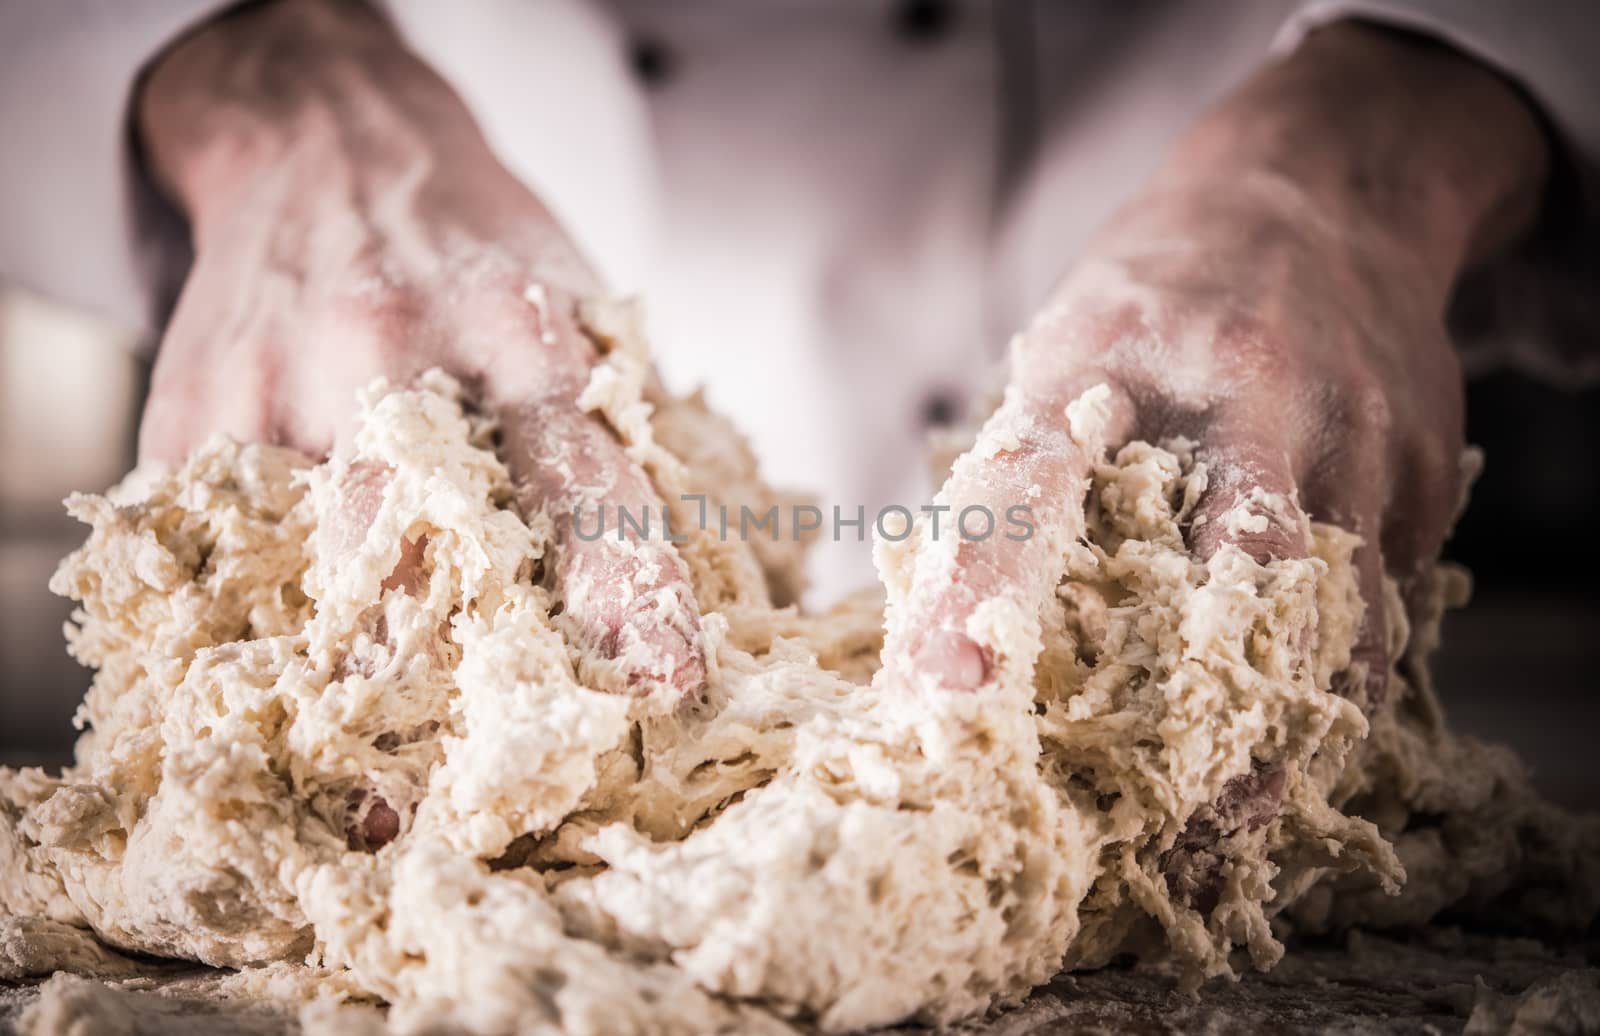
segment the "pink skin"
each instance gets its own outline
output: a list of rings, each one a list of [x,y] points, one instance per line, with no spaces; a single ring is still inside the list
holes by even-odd
[[[611,430],[576,405],[598,354],[576,321],[576,300],[599,292],[599,283],[545,208],[493,158],[458,99],[362,7],[291,1],[244,10],[204,27],[163,57],[139,96],[139,127],[151,168],[192,223],[197,257],[161,346],[140,438],[141,456],[177,460],[213,433],[292,446],[318,457],[351,441],[355,392],[379,374],[402,386],[432,366],[452,372],[501,423],[503,451],[525,513],[548,511],[557,518],[557,593],[579,574],[599,589],[568,603],[567,621],[584,650],[609,656],[627,641],[643,640],[657,661],[624,674],[627,689],[694,695],[704,682],[704,660],[686,568],[670,549],[662,566],[609,542],[584,542],[571,534],[571,506],[595,492],[610,506],[660,513],[660,500]],[[663,622],[662,598],[689,603]],[[350,520],[361,536],[372,518],[369,507]]]
[[[1016,435],[1023,448],[959,469],[945,490],[955,508],[981,503],[1000,514],[1038,483],[1045,495],[1033,504],[1038,534],[1024,543],[997,537],[963,545],[954,579],[932,568],[915,583],[900,634],[914,662],[902,679],[935,674],[946,688],[977,689],[995,672],[994,661],[963,633],[976,606],[1003,593],[1042,600],[1060,566],[1047,553],[1081,530],[1090,459],[1067,434],[1065,408],[1084,388],[1103,383],[1113,391],[1108,445],[1180,434],[1198,442],[1211,479],[1189,534],[1201,558],[1232,542],[1260,560],[1304,556],[1307,546],[1292,515],[1273,515],[1264,533],[1234,532],[1220,518],[1259,489],[1364,536],[1358,562],[1368,612],[1361,646],[1369,708],[1382,699],[1385,665],[1380,574],[1387,570],[1406,591],[1439,550],[1459,499],[1463,409],[1459,369],[1442,320],[1450,289],[1463,269],[1520,237],[1536,211],[1548,157],[1537,123],[1515,94],[1487,72],[1450,52],[1352,24],[1321,31],[1285,63],[1265,69],[1192,130],[1162,173],[1101,232],[1018,343],[1012,374],[1013,401],[992,417],[988,429]],[[1351,81],[1376,94],[1372,104],[1353,104]]]
[[[975,691],[994,678],[1002,662],[966,635],[968,620],[985,601],[999,597],[1044,602],[1062,569],[1061,545],[1082,533],[1090,457],[1068,436],[1064,409],[1084,388],[1103,383],[1112,390],[1109,445],[1181,435],[1197,442],[1210,482],[1186,535],[1201,559],[1233,544],[1261,562],[1306,555],[1297,508],[1363,536],[1356,560],[1366,610],[1351,669],[1337,685],[1370,712],[1385,700],[1390,662],[1382,578],[1386,571],[1409,599],[1443,542],[1461,495],[1463,402],[1458,364],[1443,323],[1449,292],[1464,269],[1512,243],[1531,225],[1545,181],[1546,147],[1536,120],[1511,88],[1452,51],[1350,23],[1318,32],[1284,63],[1265,69],[1199,123],[1178,146],[1164,171],[1102,231],[1019,342],[1012,370],[1012,401],[991,419],[988,431],[1014,434],[1022,449],[959,466],[944,490],[954,509],[982,503],[999,515],[1038,483],[1034,539],[1020,543],[1000,537],[963,545],[953,575],[932,562],[917,565],[909,601],[889,633],[889,678],[908,687]],[[1176,895],[1206,914],[1217,899],[1217,838],[1262,831],[1278,811],[1284,774],[1265,760],[1198,815],[1162,862]],[[1222,518],[1261,490],[1291,503],[1260,532],[1240,531]]]
[[[1066,435],[1065,407],[1085,388],[1103,382],[1113,391],[1108,445],[1182,435],[1198,442],[1210,482],[1188,530],[1192,549],[1203,558],[1232,543],[1261,561],[1304,556],[1308,548],[1296,517],[1299,508],[1369,537],[1358,558],[1368,610],[1360,647],[1370,705],[1381,701],[1386,665],[1378,545],[1402,584],[1438,551],[1459,496],[1462,406],[1456,360],[1444,332],[1440,312],[1379,270],[1384,257],[1352,248],[1239,191],[1224,203],[1208,197],[1150,198],[1121,215],[1059,289],[1056,301],[1023,337],[1013,378],[1027,405],[997,413],[995,423],[1020,437],[1025,448],[968,471],[946,489],[964,504],[977,501],[1002,514],[1033,482],[1049,489],[1033,507],[1036,525],[1079,533],[1090,459]],[[1042,600],[1061,564],[1050,559],[1051,537],[1043,533],[1022,544],[996,538],[966,545],[955,583],[928,587],[924,643],[914,655],[952,687],[975,689],[994,667],[977,646],[957,634],[978,602],[1028,579],[1027,599]],[[1269,519],[1262,532],[1240,531],[1223,518],[1236,506]],[[1250,506],[1258,489],[1290,503],[1286,513]]]
[[[598,354],[576,320],[577,301],[601,290],[595,276],[542,203],[497,162],[455,94],[405,48],[384,22],[360,5],[283,0],[242,9],[205,25],[163,54],[136,98],[138,134],[151,173],[191,223],[196,259],[161,344],[140,436],[140,457],[179,460],[213,433],[290,446],[317,457],[351,446],[355,393],[378,375],[400,386],[439,366],[465,384],[474,403],[500,419],[503,452],[525,514],[549,511],[556,519],[555,590],[565,606],[562,622],[586,657],[625,659],[613,690],[693,698],[705,684],[703,642],[686,569],[670,547],[643,557],[611,540],[586,543],[572,534],[571,506],[597,493],[610,507],[661,513],[661,501],[611,430],[576,404]],[[353,550],[371,524],[387,473],[359,465],[349,476],[350,507],[334,539]],[[398,813],[380,801],[367,810],[351,844],[374,849],[399,832]],[[409,543],[387,586],[411,593],[423,576],[423,542]]]
[[[377,514],[385,487],[393,473],[386,465],[370,461],[356,461],[346,469],[340,487],[342,502],[339,522],[322,531],[327,538],[325,548],[337,555],[348,555],[360,545]],[[385,798],[367,789],[351,792],[347,802],[345,829],[349,848],[360,851],[375,851],[399,836],[404,826],[403,818]],[[425,577],[424,558],[428,537],[423,536],[402,543],[400,556],[394,569],[381,585],[381,590],[415,594],[420,590]],[[386,640],[386,627],[380,617],[376,637]]]
[[[1441,318],[1450,288],[1464,267],[1504,247],[1529,226],[1548,162],[1539,126],[1514,92],[1482,69],[1445,50],[1349,23],[1319,32],[1286,62],[1266,68],[1193,129],[1146,192],[1107,228],[1023,339],[1015,370],[1016,402],[995,417],[1023,446],[970,467],[949,488],[952,502],[1011,506],[1035,483],[1037,536],[1021,543],[999,537],[964,547],[953,574],[922,565],[891,641],[908,646],[911,668],[890,678],[974,690],[992,677],[996,663],[964,633],[975,608],[999,595],[1042,601],[1059,569],[1058,545],[1081,531],[1089,459],[1064,431],[1063,408],[1087,386],[1112,387],[1112,440],[1182,434],[1199,441],[1214,478],[1190,543],[1202,557],[1233,541],[1263,561],[1307,549],[1292,521],[1241,538],[1218,517],[1262,488],[1368,537],[1358,562],[1369,608],[1360,650],[1366,705],[1381,701],[1386,666],[1378,575],[1386,568],[1407,588],[1441,542],[1456,501],[1462,397]],[[522,506],[561,513],[595,487],[618,505],[660,504],[609,432],[575,407],[595,355],[572,321],[572,300],[594,290],[594,279],[546,210],[494,160],[458,99],[362,7],[286,0],[236,12],[197,31],[161,59],[138,96],[138,131],[153,173],[192,221],[198,258],[162,347],[140,442],[145,456],[177,457],[215,430],[323,452],[350,437],[345,418],[354,389],[380,373],[401,384],[432,365],[457,374],[500,419]],[[604,654],[644,640],[667,662],[629,675],[626,684],[693,693],[705,676],[697,629],[674,626],[662,601],[693,601],[681,561],[653,567],[603,544],[579,542],[564,521],[557,545],[557,584],[591,586],[571,624],[584,648]],[[1260,779],[1240,792],[1266,796],[1278,782]],[[532,306],[523,292],[537,283],[550,303]],[[1250,803],[1217,815],[1261,816]]]

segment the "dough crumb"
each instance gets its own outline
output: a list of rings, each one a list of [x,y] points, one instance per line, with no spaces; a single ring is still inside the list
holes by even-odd
[[[1336,693],[1362,614],[1347,531],[1313,523],[1310,557],[1260,564],[1230,545],[1202,563],[1185,550],[1182,526],[1206,477],[1190,443],[1133,443],[1100,457],[1110,389],[1093,388],[1065,414],[1072,436],[1096,456],[1085,541],[1065,553],[1045,599],[980,608],[983,638],[1005,642],[1014,665],[975,695],[904,695],[877,676],[883,597],[863,594],[822,615],[798,612],[800,543],[728,539],[674,512],[709,657],[704,700],[691,707],[597,688],[545,572],[556,516],[521,513],[489,428],[437,371],[408,388],[373,387],[353,455],[318,464],[287,450],[213,439],[176,471],[141,470],[106,495],[68,501],[92,531],[51,583],[79,603],[68,638],[75,657],[97,670],[73,767],[0,771],[0,958],[7,975],[116,972],[114,948],[237,969],[251,994],[301,1002],[308,1031],[598,1032],[845,1031],[911,1020],[943,1025],[1016,1000],[1064,968],[1096,966],[1126,953],[1169,965],[1190,984],[1232,972],[1237,947],[1263,968],[1280,957],[1279,930],[1421,923],[1447,907],[1524,910],[1580,927],[1596,913],[1597,827],[1539,802],[1509,754],[1449,734],[1426,674],[1440,612],[1465,590],[1453,569],[1433,573],[1431,614],[1396,642],[1395,692],[1374,716]],[[611,423],[667,501],[702,492],[713,509],[793,501],[763,484],[741,439],[697,401],[661,394],[626,310],[590,307],[591,332],[610,344],[584,403]],[[120,991],[59,975],[27,1024],[67,1032],[74,1018],[118,1019]],[[907,586],[914,550],[881,552],[884,584]]]

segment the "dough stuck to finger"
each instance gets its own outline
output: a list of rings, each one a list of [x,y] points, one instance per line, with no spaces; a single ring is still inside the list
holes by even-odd
[[[1309,525],[1286,457],[1272,456],[1268,450],[1231,445],[1201,452],[1198,460],[1205,468],[1187,524],[1191,549],[1202,558],[1209,558],[1225,545],[1239,548],[1260,563],[1306,556],[1310,544]]]
[[[1169,963],[1191,983],[1230,972],[1236,946],[1266,967],[1282,952],[1271,921],[1309,928],[1425,920],[1493,879],[1514,900],[1522,847],[1495,834],[1510,828],[1537,833],[1537,901],[1581,926],[1593,915],[1600,832],[1535,800],[1514,759],[1445,731],[1425,673],[1432,632],[1412,636],[1399,692],[1370,720],[1331,687],[1349,661],[1360,612],[1349,532],[1313,524],[1307,555],[1262,562],[1233,546],[1196,559],[1180,527],[1198,468],[1190,449],[1136,442],[1095,461],[1083,538],[1038,577],[1045,599],[986,611],[966,630],[981,644],[1006,643],[1005,666],[974,693],[902,695],[872,676],[883,622],[881,599],[860,595],[819,616],[772,604],[792,588],[799,545],[746,542],[675,524],[707,648],[703,704],[611,693],[588,683],[542,570],[557,535],[550,514],[518,512],[509,474],[449,379],[434,373],[404,391],[378,385],[367,397],[354,460],[390,471],[360,540],[323,536],[340,509],[339,469],[277,448],[214,441],[175,472],[143,471],[109,494],[70,501],[92,532],[52,582],[82,607],[70,639],[77,658],[97,668],[76,764],[61,775],[0,769],[0,909],[96,932],[110,946],[246,969],[240,984],[385,1001],[393,1031],[786,1032],[795,1022],[835,1032],[905,1021],[950,1022],[1023,995],[1064,967],[1096,966],[1126,952]],[[759,510],[790,500],[760,483],[748,453],[696,401],[608,397],[662,500],[696,492]],[[1170,881],[1172,853],[1201,835],[1221,883]],[[916,556],[885,551],[885,581],[903,590]],[[420,573],[392,582],[407,545],[426,539]],[[1259,785],[1282,799],[1269,816],[1244,793]],[[1441,607],[1460,587],[1441,569],[1431,596]],[[354,802],[364,820],[354,849],[345,827]],[[28,924],[18,938],[42,940],[49,926]],[[1463,842],[1440,844],[1442,817]]]

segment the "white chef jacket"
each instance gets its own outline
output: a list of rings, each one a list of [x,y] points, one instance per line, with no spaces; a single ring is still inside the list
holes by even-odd
[[[387,0],[386,8],[409,43],[460,92],[503,160],[542,196],[615,289],[641,293],[660,364],[676,388],[705,384],[711,401],[747,430],[771,480],[808,489],[846,513],[925,502],[930,489],[921,461],[929,425],[963,418],[989,384],[985,371],[1100,222],[1141,184],[1181,129],[1226,89],[1324,23],[1355,16],[1431,34],[1499,69],[1535,102],[1558,142],[1561,174],[1547,233],[1461,289],[1459,333],[1465,347],[1569,377],[1600,374],[1594,277],[1600,207],[1600,11],[1583,0],[1253,0],[1120,3],[1053,0],[619,0]],[[150,190],[129,147],[128,102],[139,72],[168,43],[224,6],[216,0],[39,0],[0,7],[0,275],[156,330],[188,263],[183,227]],[[865,546],[849,541],[820,548],[814,574],[829,593],[863,580]]]

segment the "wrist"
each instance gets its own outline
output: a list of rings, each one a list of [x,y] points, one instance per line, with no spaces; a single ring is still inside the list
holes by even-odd
[[[1263,200],[1269,208],[1299,207],[1313,221],[1337,228],[1345,243],[1411,265],[1438,291],[1441,307],[1460,272],[1510,244],[1530,229],[1537,213],[1548,166],[1546,143],[1536,117],[1515,91],[1492,72],[1445,48],[1388,31],[1347,22],[1313,33],[1290,58],[1261,72],[1206,117],[1181,141],[1151,192],[1164,197],[1235,193]]]
[[[198,245],[228,212],[275,197],[316,205],[318,198],[346,205],[377,197],[420,173],[433,193],[452,194],[446,175],[475,177],[474,187],[492,194],[509,194],[509,177],[493,158],[466,109],[445,83],[405,48],[389,26],[363,5],[280,0],[241,10],[210,23],[175,45],[152,69],[136,100],[136,127],[146,163],[155,180],[191,221]]]

